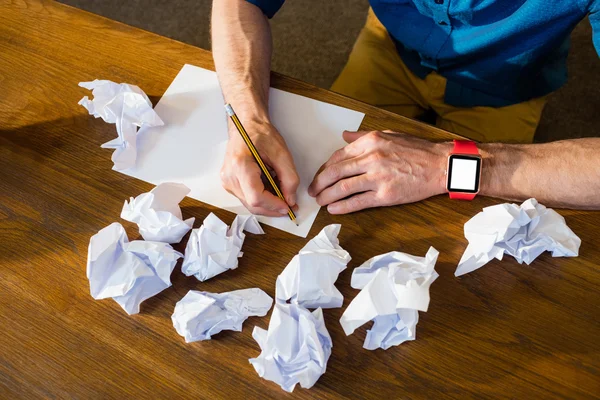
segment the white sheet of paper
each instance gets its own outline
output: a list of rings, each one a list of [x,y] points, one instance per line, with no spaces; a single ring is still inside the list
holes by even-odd
[[[254,215],[240,215],[236,216],[230,228],[214,214],[210,213],[206,218],[200,228],[193,230],[187,243],[185,251],[185,256],[182,266],[182,272],[188,276],[194,275],[199,281],[204,281],[229,270],[238,268],[238,258],[243,256],[241,250],[245,237],[244,231],[256,234],[265,234]]]
[[[406,341],[416,340],[416,326],[418,322],[419,312],[413,309],[404,308],[398,309],[396,314],[383,315],[375,317],[373,326],[367,332],[363,346],[365,349],[372,350],[379,348],[386,350],[391,347],[399,345]]]
[[[115,148],[111,158],[114,163],[113,169],[121,171],[133,167],[136,162],[136,133],[139,127],[163,126],[163,122],[152,108],[152,103],[143,91],[137,86],[123,83],[119,84],[106,80],[95,80],[90,82],[80,82],[79,86],[93,91],[94,98],[90,100],[86,95],[77,103],[88,110],[89,114],[97,118],[102,118],[106,123],[115,123],[118,137],[102,145],[102,148]]]
[[[113,298],[129,315],[140,313],[140,303],[171,286],[170,276],[177,261],[182,255],[166,243],[138,240],[130,242],[124,229],[121,224],[115,222],[101,230],[90,239],[86,272],[90,285],[90,291],[93,298],[98,299]]]
[[[145,240],[169,243],[179,243],[183,237],[192,227],[195,220],[194,216],[184,221],[179,204],[189,192],[189,188],[184,185],[176,183],[162,183],[147,193],[143,193],[135,198],[131,197],[129,202],[125,201],[121,214],[121,218],[137,224],[139,228],[140,233]]]
[[[297,384],[306,389],[311,388],[325,371],[332,347],[332,341],[325,325],[322,309],[318,308],[312,313],[305,308],[294,304],[287,304],[275,303],[267,331],[255,326],[252,335],[262,349],[259,356],[249,360],[260,377],[274,382],[287,392],[292,392]]]
[[[344,270],[351,259],[349,253],[342,248],[337,237],[341,228],[341,224],[332,224],[323,228],[316,237],[310,240],[290,262],[277,278],[276,283],[276,302],[284,303],[288,300],[294,303],[307,308],[334,308],[341,307],[343,302],[343,295],[334,285],[340,273]]]
[[[468,221],[464,227],[465,237],[470,241],[463,255],[455,272],[455,276],[467,274],[483,266],[493,259],[502,260],[504,254],[512,255],[519,263],[531,264],[543,251],[551,251],[553,257],[574,257],[578,256],[581,240],[567,225],[565,219],[555,211],[540,204],[532,198],[527,200],[520,205],[508,203],[487,207]]]
[[[176,305],[172,317],[173,324],[177,332],[185,338],[186,343],[202,340],[210,340],[211,336],[225,330],[241,331],[243,322],[250,316],[266,316],[273,303],[273,299],[260,289],[252,288],[220,293],[213,293],[190,290]]]
[[[137,162],[136,167],[120,172],[157,185],[163,182],[176,182],[184,184],[192,190],[188,196],[203,202],[241,215],[249,213],[237,199],[222,188],[219,173],[224,157],[227,138],[227,119],[224,109],[224,102],[215,72],[189,65],[185,65],[165,93],[155,108],[166,125],[146,129],[138,134]],[[258,221],[302,237],[306,237],[320,208],[314,199],[308,195],[307,188],[318,169],[335,151],[346,144],[342,138],[343,130],[357,130],[365,114],[351,110],[271,88],[269,103],[270,114],[272,121],[284,138],[292,154],[301,181],[298,190],[298,227],[287,217],[260,217]]]
[[[438,275],[434,268],[439,254],[435,248],[430,247],[425,257],[419,257],[399,252],[392,252],[376,256],[368,260],[352,272],[351,287],[361,290],[345,310],[339,321],[347,335],[351,335],[357,328],[371,320],[375,320],[372,328],[368,330],[363,347],[370,350],[378,348],[386,349],[392,346],[398,345],[407,340],[414,340],[416,336],[416,327],[418,320],[418,311],[427,311],[430,299],[429,294],[429,289],[432,283],[437,279]]]

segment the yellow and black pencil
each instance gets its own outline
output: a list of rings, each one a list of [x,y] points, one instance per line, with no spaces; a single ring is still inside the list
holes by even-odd
[[[267,167],[240,121],[230,104],[226,104],[225,107],[227,115],[229,116],[236,127],[254,158],[279,198],[287,203],[281,191],[278,187],[273,177],[269,172]],[[291,220],[297,225],[295,213],[288,204],[288,214]]]

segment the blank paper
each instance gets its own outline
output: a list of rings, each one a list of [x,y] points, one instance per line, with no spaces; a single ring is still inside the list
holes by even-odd
[[[224,190],[221,185],[219,174],[223,162],[228,134],[224,102],[215,72],[185,64],[154,109],[164,122],[164,126],[141,129],[138,135],[138,148],[137,163],[135,167],[121,172],[156,185],[165,182],[175,182],[184,184],[192,190],[188,196],[202,202],[240,214],[249,213],[238,199]],[[320,166],[327,161],[333,152],[346,144],[342,138],[343,130],[357,131],[363,119],[363,113],[271,88],[269,102],[271,121],[283,136],[293,156],[301,182],[297,194],[299,209],[297,213],[298,227],[287,216],[277,217],[258,217],[260,222],[302,237],[306,237],[320,208],[314,199],[308,195],[307,188]]]

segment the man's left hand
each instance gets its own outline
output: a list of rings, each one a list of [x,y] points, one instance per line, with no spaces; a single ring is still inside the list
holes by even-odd
[[[348,145],[336,151],[317,173],[308,189],[308,193],[316,199],[319,205],[326,206],[330,214],[344,214],[367,208],[415,202],[445,192],[445,173],[448,156],[452,149],[451,143],[435,143],[404,134],[386,131],[360,132],[345,131],[343,136]]]

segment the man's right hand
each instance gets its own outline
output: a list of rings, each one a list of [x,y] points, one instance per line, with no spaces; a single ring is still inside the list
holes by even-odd
[[[274,126],[269,123],[244,123],[244,126],[263,160],[277,175],[276,180],[287,202],[285,202],[271,192],[264,184],[261,178],[262,172],[236,128],[231,123],[229,128],[230,138],[227,147],[224,163],[220,174],[223,187],[230,193],[236,196],[251,213],[260,215],[273,216],[288,215],[288,205],[296,210],[296,191],[299,184],[299,178],[294,165],[293,159],[286,145],[284,140]]]
[[[224,99],[233,106],[265,163],[274,170],[277,175],[278,185],[287,201],[282,200],[270,192],[270,184],[261,180],[261,170],[234,126],[230,123],[229,127],[230,139],[227,146],[225,161],[221,171],[221,176],[223,187],[238,198],[251,213],[272,216],[280,216],[288,214],[288,205],[294,208],[299,180],[291,155],[282,137],[269,122],[268,106],[270,75],[270,62],[272,51],[271,35],[268,19],[257,5],[241,0],[213,0],[211,25],[214,61]]]

